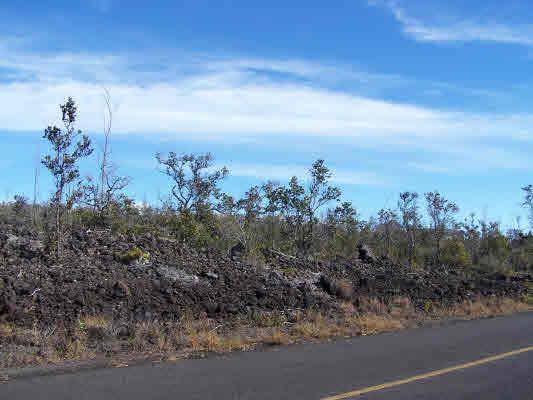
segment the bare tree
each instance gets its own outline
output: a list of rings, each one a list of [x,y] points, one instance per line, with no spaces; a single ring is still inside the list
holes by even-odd
[[[427,209],[428,214],[431,220],[431,226],[434,242],[434,251],[433,260],[434,264],[438,264],[440,261],[441,246],[440,245],[443,238],[448,227],[453,221],[454,216],[459,210],[458,206],[453,202],[446,199],[437,191],[425,193]]]
[[[40,156],[39,147],[37,147],[36,156],[36,164],[34,168],[34,172],[33,193],[32,216],[32,222],[35,227],[37,224],[38,209],[37,207],[39,192],[39,187],[40,165]]]
[[[416,257],[417,235],[417,230],[420,223],[420,217],[418,209],[418,193],[414,192],[402,192],[398,201],[398,206],[401,216],[401,224],[406,236],[408,261],[410,265],[413,265]]]
[[[90,139],[74,126],[77,118],[77,107],[73,99],[69,97],[64,105],[60,105],[62,115],[63,129],[51,125],[45,129],[43,138],[47,139],[52,146],[52,154],[44,156],[40,162],[49,170],[53,177],[55,190],[51,199],[51,203],[55,216],[56,254],[59,259],[62,254],[62,245],[64,224],[63,220],[64,216],[84,195],[84,187],[80,175],[78,165],[79,160],[90,155],[93,151]],[[80,140],[75,142],[80,136]]]
[[[104,143],[102,147],[99,168],[99,179],[95,183],[92,178],[88,178],[89,182],[85,189],[86,193],[85,203],[92,207],[97,219],[98,223],[104,224],[112,206],[119,203],[124,197],[123,191],[131,181],[128,177],[117,175],[117,169],[111,159],[111,147],[110,140],[112,131],[113,111],[110,94],[108,90],[104,88],[104,97],[105,108],[103,122]]]

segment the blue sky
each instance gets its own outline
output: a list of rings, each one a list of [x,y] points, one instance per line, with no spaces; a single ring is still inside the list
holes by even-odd
[[[168,184],[155,168],[155,151],[214,152],[218,165],[227,165],[232,173],[224,188],[237,195],[251,185],[270,178],[285,182],[293,175],[302,176],[314,158],[325,158],[334,171],[335,181],[366,218],[382,207],[393,207],[401,190],[429,191],[437,189],[460,205],[462,216],[473,211],[511,227],[523,212],[520,207],[521,187],[531,182],[533,133],[533,4],[528,1],[394,1],[390,0],[312,1],[159,1],[121,0],[33,1],[21,5],[11,1],[0,7],[0,162],[3,172],[0,199],[22,192],[31,197],[33,168],[47,147],[40,137],[45,126],[58,121],[58,104],[71,94],[80,106],[80,126],[97,143],[101,143],[104,86],[110,91],[114,109],[112,153],[120,172],[133,178],[129,194],[153,202],[168,191]],[[49,181],[41,170],[40,200],[46,200]],[[86,174],[95,173],[88,162],[83,167]]]

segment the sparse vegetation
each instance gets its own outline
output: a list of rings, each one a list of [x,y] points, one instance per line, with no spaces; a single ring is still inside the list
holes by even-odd
[[[215,168],[213,154],[155,154],[161,171],[170,178],[170,194],[159,206],[147,204],[139,207],[123,193],[131,179],[116,175],[116,166],[112,163],[110,150],[112,111],[110,96],[106,91],[105,141],[95,169],[98,179],[81,179],[78,162],[92,154],[92,142],[75,127],[78,111],[75,101],[70,97],[61,108],[64,129],[53,126],[46,128],[44,137],[51,143],[51,153],[41,160],[54,178],[54,188],[49,204],[30,204],[23,195],[16,195],[12,201],[0,205],[2,220],[8,223],[21,223],[44,234],[49,247],[54,249],[57,257],[61,256],[64,233],[71,229],[110,229],[115,232],[151,233],[173,237],[196,248],[213,247],[228,252],[238,244],[247,260],[261,265],[263,249],[272,249],[288,255],[326,261],[342,257],[353,257],[359,243],[368,244],[378,255],[412,267],[444,264],[458,268],[476,267],[502,271],[507,270],[531,271],[533,263],[533,238],[530,233],[516,229],[502,233],[499,224],[470,215],[461,223],[454,218],[460,208],[437,191],[425,193],[426,217],[420,211],[419,194],[414,192],[400,192],[396,208],[381,209],[377,216],[365,221],[360,218],[354,205],[346,201],[340,202],[342,194],[340,189],[330,184],[332,173],[324,160],[317,160],[311,165],[307,181],[294,177],[286,185],[270,182],[249,188],[241,199],[236,199],[221,190],[220,182],[230,174],[226,167]],[[523,187],[525,208],[531,212],[533,199],[531,184]]]
[[[150,258],[150,254],[148,252],[144,252],[139,248],[135,246],[129,250],[119,256],[120,261],[126,264],[136,261],[143,263],[145,263],[149,262]]]
[[[426,214],[416,192],[401,192],[396,208],[381,209],[376,216],[363,221],[354,204],[342,200],[341,190],[331,184],[332,173],[323,159],[312,163],[307,180],[295,176],[286,184],[269,182],[249,188],[240,199],[223,192],[220,183],[229,173],[228,168],[216,168],[212,154],[156,154],[161,171],[170,179],[170,195],[161,205],[138,203],[123,193],[130,179],[116,175],[110,156],[111,106],[106,96],[109,113],[101,161],[95,166],[99,179],[81,179],[79,161],[92,155],[92,141],[75,129],[78,108],[70,97],[61,109],[64,128],[48,127],[44,133],[52,152],[41,161],[54,177],[54,189],[48,204],[30,204],[22,194],[0,206],[0,367],[134,353],[219,352],[250,349],[262,345],[283,345],[305,340],[371,334],[414,326],[429,320],[451,317],[472,318],[521,311],[532,308],[533,234],[517,229],[503,233],[499,224],[471,215],[462,222],[455,220],[459,207],[437,191],[424,194]],[[524,187],[524,207],[533,209],[532,185]]]
[[[471,319],[501,315],[531,310],[531,306],[507,298],[479,299],[465,302],[449,307],[434,307],[430,312],[415,309],[407,298],[397,298],[389,306],[377,299],[369,298],[366,302],[365,310],[344,304],[342,312],[333,316],[314,311],[301,312],[295,321],[260,325],[244,321],[234,321],[230,324],[224,325],[213,319],[205,318],[194,319],[189,315],[175,322],[162,323],[155,321],[138,322],[126,327],[103,316],[87,316],[80,319],[77,326],[70,328],[61,327],[33,328],[20,327],[11,323],[0,323],[0,338],[5,349],[0,354],[0,368],[47,363],[58,363],[64,360],[91,360],[102,354],[108,355],[110,359],[151,355],[170,360],[192,356],[199,353],[224,353],[232,351],[248,351],[262,345],[273,346],[286,345],[306,341],[322,341],[326,339],[370,335],[419,326],[429,321],[442,320],[449,318]],[[265,322],[271,318],[265,314]]]
[[[50,206],[54,213],[55,236],[54,237],[56,254],[57,258],[61,258],[65,215],[84,197],[83,182],[80,178],[80,174],[78,164],[79,160],[90,155],[93,151],[89,137],[83,134],[80,140],[75,143],[76,139],[81,135],[81,131],[75,128],[78,110],[74,100],[70,96],[64,104],[60,106],[64,130],[53,125],[46,128],[43,137],[50,142],[53,154],[44,156],[41,163],[52,173],[54,184],[54,190],[51,197]]]

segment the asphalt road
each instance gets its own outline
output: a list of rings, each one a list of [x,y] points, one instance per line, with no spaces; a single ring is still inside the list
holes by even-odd
[[[141,365],[125,368],[103,369],[53,376],[37,376],[13,380],[0,386],[0,399],[76,399],[126,399],[130,400],[167,399],[237,400],[254,399],[349,399],[349,392],[371,387],[373,391],[356,397],[362,399],[450,399],[533,399],[533,312],[513,316],[450,324],[440,327],[424,328],[322,344],[301,345],[260,352],[238,353],[227,356],[152,365]],[[396,386],[385,388],[376,386],[400,380]],[[418,375],[429,373],[438,375],[416,380]],[[485,363],[484,358],[503,355],[498,359]],[[509,355],[504,354],[519,349],[522,353]],[[472,367],[463,364],[481,361]],[[400,382],[414,377],[415,381]],[[452,367],[461,368],[448,371]]]

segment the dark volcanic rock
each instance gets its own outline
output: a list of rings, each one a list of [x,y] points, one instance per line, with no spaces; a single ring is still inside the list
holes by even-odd
[[[492,274],[477,270],[457,271],[444,268],[410,269],[382,259],[377,259],[366,246],[360,246],[357,259],[341,259],[326,263],[303,260],[275,252],[265,252],[265,267],[259,269],[240,260],[241,253],[226,255],[212,249],[197,251],[175,240],[156,237],[152,235],[122,235],[105,232],[73,232],[71,239],[65,241],[65,256],[59,263],[47,258],[37,233],[20,231],[17,227],[3,225],[0,229],[0,319],[6,319],[30,326],[35,322],[43,324],[74,323],[82,316],[103,314],[120,321],[156,319],[161,320],[175,320],[186,311],[218,318],[275,310],[290,314],[293,310],[312,307],[325,311],[336,311],[339,299],[356,299],[366,296],[375,296],[387,302],[399,295],[407,297],[416,305],[423,305],[427,300],[453,303],[479,294],[518,297],[525,293],[526,282],[531,283],[531,275],[520,275],[509,278],[501,274]],[[149,263],[125,265],[117,259],[134,246],[149,254]]]
[[[376,261],[376,258],[370,247],[364,244],[360,244],[359,246],[358,244],[359,258],[360,260],[365,263],[372,263]]]
[[[118,280],[113,286],[113,296],[116,297],[126,297],[130,295],[130,290],[127,284],[124,280]]]

